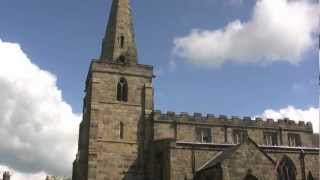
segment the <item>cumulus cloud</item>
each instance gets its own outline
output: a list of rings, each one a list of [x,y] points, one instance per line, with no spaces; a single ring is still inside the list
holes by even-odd
[[[61,90],[58,89],[55,76],[49,72],[41,69],[30,61],[19,45],[14,43],[4,42],[0,38],[0,137],[0,164],[11,168],[18,172],[34,174],[38,177],[43,173],[58,175],[71,175],[72,162],[74,158],[77,147],[77,141],[78,125],[80,121],[80,115],[72,112],[72,107],[63,100]],[[25,176],[25,179],[33,179],[32,176]]]
[[[319,8],[318,3],[308,0],[258,0],[255,5],[251,18],[246,22],[242,22],[238,20],[231,22],[226,26],[220,29],[212,30],[194,29],[188,36],[175,38],[174,43],[174,48],[173,53],[178,56],[194,64],[219,66],[227,62],[269,64],[276,61],[283,61],[292,64],[299,64],[302,60],[301,56],[307,50],[315,44],[314,34],[318,32]]]
[[[281,119],[288,118],[297,122],[299,121],[312,122],[314,132],[320,133],[319,132],[319,108],[311,107],[308,109],[298,109],[293,106],[288,106],[288,107],[278,110],[269,109],[265,110],[261,116],[264,118]]]

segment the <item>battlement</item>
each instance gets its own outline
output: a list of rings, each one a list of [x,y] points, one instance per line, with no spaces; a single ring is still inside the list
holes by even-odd
[[[183,122],[190,122],[202,124],[204,123],[208,124],[224,126],[232,125],[243,126],[257,126],[262,127],[283,128],[287,128],[301,130],[312,130],[312,123],[310,122],[305,123],[304,121],[297,122],[293,120],[287,119],[289,118],[275,120],[273,119],[264,119],[260,117],[256,117],[254,118],[247,116],[242,117],[238,116],[216,115],[212,114],[208,114],[204,115],[200,113],[196,113],[190,114],[186,112],[183,112],[179,114],[170,111],[163,113],[157,109],[154,113],[154,119],[158,121],[162,121]]]

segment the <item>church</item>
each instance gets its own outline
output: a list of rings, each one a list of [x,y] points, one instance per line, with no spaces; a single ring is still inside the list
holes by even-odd
[[[72,180],[312,180],[319,179],[319,136],[313,133],[312,123],[297,122],[287,119],[278,120],[244,117],[194,113],[195,114],[168,112],[160,112],[154,108],[154,92],[152,83],[154,76],[153,66],[139,64],[136,47],[131,9],[129,0],[113,0],[111,11],[102,47],[100,58],[91,61],[85,85],[85,96],[83,100],[83,118],[79,128],[78,152],[73,165]]]

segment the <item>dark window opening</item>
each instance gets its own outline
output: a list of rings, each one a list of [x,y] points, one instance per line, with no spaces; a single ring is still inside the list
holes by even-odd
[[[128,86],[127,82],[125,78],[120,78],[120,79],[117,86],[117,100],[120,101],[127,102],[128,100]]]
[[[120,139],[123,139],[124,137],[124,125],[121,121],[120,123],[119,134]]]
[[[156,178],[157,176],[159,180],[165,180],[164,177],[164,157],[162,152],[161,152],[157,154],[156,157],[156,161],[155,165],[156,171],[155,170],[156,174]]]
[[[278,165],[277,170],[277,180],[296,180],[296,176],[297,172],[295,166],[293,162],[289,157],[285,156],[284,156]]]
[[[243,179],[246,180],[258,180],[258,178],[250,174],[247,174],[245,178]]]
[[[123,48],[124,48],[124,39],[125,41],[124,36],[121,36],[120,39],[120,47]]]
[[[245,138],[246,139],[248,135],[247,130],[243,130],[235,129],[237,130],[233,130],[233,140],[234,144],[239,144],[245,142]]]
[[[289,133],[288,136],[288,145],[291,146],[295,147],[303,145],[301,143],[301,139],[299,134],[293,134]]]
[[[197,140],[202,143],[212,143],[212,129],[210,128],[203,128],[199,127],[196,129],[197,133],[196,131],[197,136]]]
[[[118,60],[118,62],[122,63],[123,65],[126,61],[126,60],[125,56],[121,55]]]
[[[264,144],[270,146],[277,146],[278,144],[278,138],[277,133],[273,132],[264,132]]]

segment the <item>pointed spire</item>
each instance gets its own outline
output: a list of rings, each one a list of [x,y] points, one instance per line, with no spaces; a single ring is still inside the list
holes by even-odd
[[[135,42],[133,23],[130,4],[129,0],[113,0],[110,14],[105,36],[103,40],[101,56],[101,60],[105,60],[110,61],[124,63],[137,64],[137,52]]]

